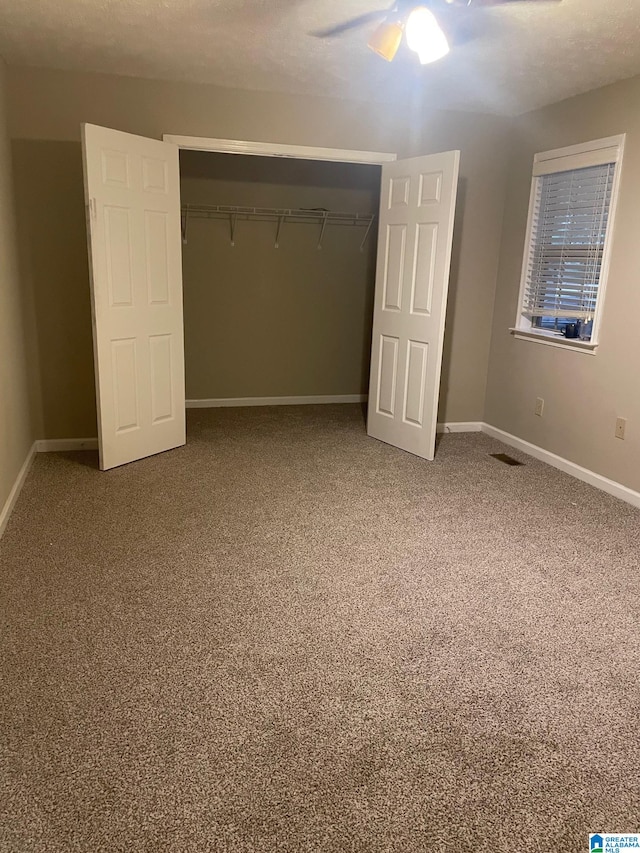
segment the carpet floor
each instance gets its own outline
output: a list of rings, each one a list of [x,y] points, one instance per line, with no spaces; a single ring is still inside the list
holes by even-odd
[[[190,410],[186,447],[102,474],[92,453],[39,454],[1,544],[1,853],[278,853],[413,853],[419,851],[518,853],[584,853],[590,831],[640,831],[640,512],[529,457],[522,467],[508,467],[488,455],[506,448],[482,434],[445,435],[431,464],[366,437],[360,406]]]

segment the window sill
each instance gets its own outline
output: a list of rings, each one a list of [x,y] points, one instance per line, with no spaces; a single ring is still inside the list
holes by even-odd
[[[515,338],[554,347],[576,351],[595,356],[596,352],[597,342],[591,341],[585,341],[578,339],[568,339],[552,333],[540,331],[530,331],[517,328],[510,328],[509,331]]]

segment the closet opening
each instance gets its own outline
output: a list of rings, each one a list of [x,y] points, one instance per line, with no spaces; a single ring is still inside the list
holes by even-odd
[[[381,165],[180,149],[180,171],[186,392],[187,408],[202,407],[364,401],[368,392],[381,177]]]
[[[82,129],[90,261],[100,464],[102,471],[185,444],[185,405],[205,407],[356,401],[368,394],[367,435],[428,460],[434,459],[438,401],[460,152],[452,151],[397,160],[394,154],[166,136],[162,142],[86,123]]]

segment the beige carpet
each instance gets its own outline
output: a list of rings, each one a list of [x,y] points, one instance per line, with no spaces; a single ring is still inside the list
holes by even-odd
[[[508,467],[487,455],[506,448],[482,435],[445,435],[432,465],[366,437],[359,406],[191,411],[187,447],[107,473],[96,471],[94,453],[39,455],[0,546],[2,626],[1,852],[188,853],[443,851],[454,853],[584,853],[589,832],[640,830],[640,513],[530,458],[524,467]]]

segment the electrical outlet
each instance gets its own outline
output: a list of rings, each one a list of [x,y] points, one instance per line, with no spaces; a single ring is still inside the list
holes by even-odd
[[[625,418],[617,418],[615,428],[615,437],[624,441],[625,437],[626,425],[627,422]]]
[[[536,403],[534,412],[536,416],[542,416],[544,408],[544,399],[539,397],[536,399]]]

